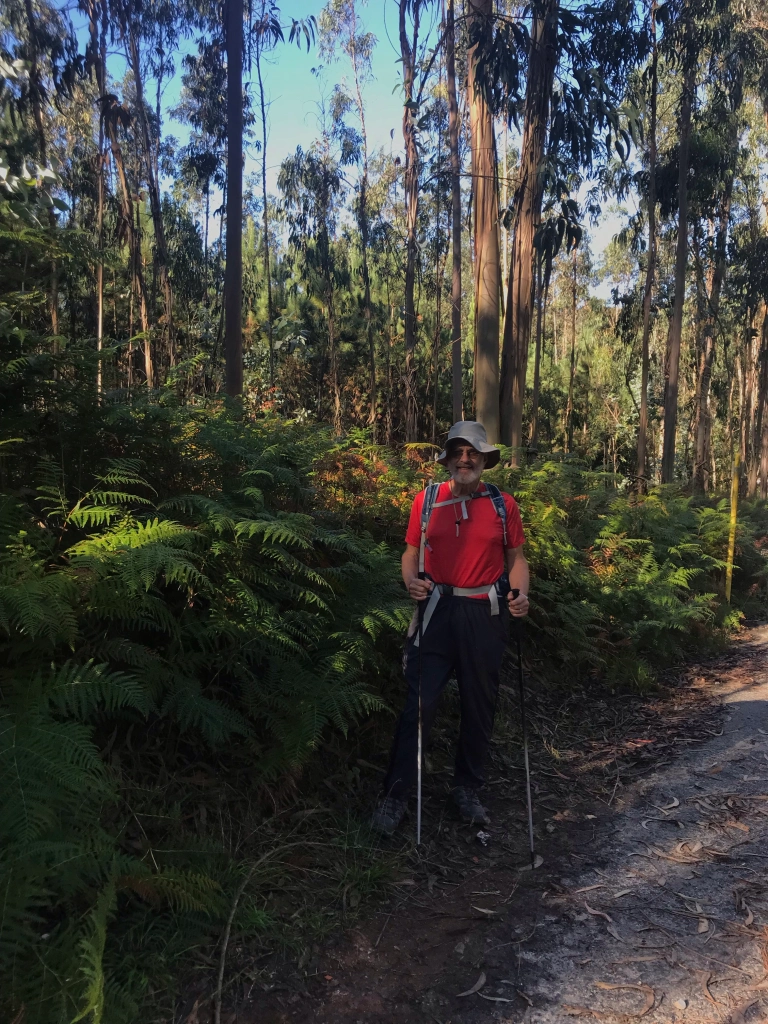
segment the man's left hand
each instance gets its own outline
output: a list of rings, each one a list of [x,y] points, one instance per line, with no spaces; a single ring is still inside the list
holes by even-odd
[[[511,615],[515,617],[523,617],[527,615],[529,610],[529,601],[527,595],[520,592],[515,599],[511,591],[507,596],[508,605]]]

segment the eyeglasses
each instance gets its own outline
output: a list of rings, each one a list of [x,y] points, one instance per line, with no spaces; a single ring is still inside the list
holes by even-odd
[[[469,458],[471,461],[475,461],[482,457],[482,454],[473,448],[469,447],[457,447],[451,449],[448,454],[448,459],[457,460],[463,457]]]

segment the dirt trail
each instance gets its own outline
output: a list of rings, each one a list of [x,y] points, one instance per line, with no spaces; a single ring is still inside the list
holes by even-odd
[[[473,833],[435,815],[424,851],[387,906],[287,980],[285,976],[234,1019],[269,1024],[397,1024],[415,1021],[462,1024],[498,1021],[556,1024],[581,1017],[585,1020],[752,1024],[768,1019],[768,625],[753,630],[727,657],[709,665],[701,686],[726,705],[720,731],[710,715],[703,730],[713,735],[700,745],[613,794],[608,806],[544,796],[536,808],[543,865],[535,872],[519,870],[526,860],[523,806],[490,802],[497,821],[486,849]]]

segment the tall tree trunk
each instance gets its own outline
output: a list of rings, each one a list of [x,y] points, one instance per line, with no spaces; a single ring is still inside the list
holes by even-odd
[[[706,487],[706,468],[709,463],[708,446],[712,428],[708,422],[709,393],[715,350],[715,340],[721,293],[726,274],[726,248],[736,160],[738,153],[738,122],[734,113],[725,150],[730,154],[730,165],[727,169],[720,208],[719,219],[714,249],[714,267],[705,318],[701,369],[697,385],[696,406],[696,443],[693,479],[694,492],[704,493]]]
[[[150,207],[153,224],[157,272],[163,295],[164,318],[163,333],[165,335],[170,366],[174,364],[173,323],[173,298],[170,278],[168,251],[165,236],[155,153],[151,140],[145,102],[143,76],[139,43],[136,26],[126,13],[125,7],[121,5],[121,27],[126,46],[126,53],[136,89],[136,103],[141,141],[144,152]]]
[[[756,310],[750,310],[747,317],[747,340],[750,361],[753,366],[753,380],[750,423],[750,435],[747,498],[754,499],[757,495],[759,464],[759,449],[765,398],[768,391],[768,338],[766,318],[764,313],[760,342],[753,336]]]
[[[257,34],[256,53],[256,65],[259,90],[262,133],[261,164],[263,215],[263,249],[264,271],[267,296],[267,327],[269,354],[270,385],[274,388],[275,376],[275,359],[273,333],[273,307],[270,256],[268,202],[267,193],[267,125],[265,95],[262,76],[261,59],[262,37]],[[265,3],[262,1],[262,21],[265,16]]]
[[[48,150],[43,118],[43,86],[39,65],[35,18],[31,0],[25,0],[25,11],[27,19],[27,30],[29,42],[29,65],[30,95],[36,131],[40,163],[43,167],[48,167]],[[55,354],[59,352],[59,322],[58,307],[59,303],[58,264],[54,258],[51,262],[50,292],[48,301],[52,335],[54,336],[53,349]],[[57,225],[56,214],[52,208],[48,214],[49,226],[52,234],[55,230]]]
[[[641,386],[639,424],[637,442],[636,485],[638,494],[646,493],[648,480],[646,446],[648,419],[648,403],[649,357],[652,304],[656,259],[656,173],[657,151],[656,131],[658,88],[658,54],[656,28],[657,0],[651,0],[651,39],[652,43],[650,113],[648,158],[649,170],[648,197],[648,259],[643,300],[643,329],[641,355]]]
[[[452,215],[452,282],[451,305],[451,355],[452,377],[452,416],[454,423],[462,419],[463,394],[462,381],[462,335],[461,312],[462,272],[461,264],[462,254],[462,225],[459,141],[459,114],[456,89],[454,0],[447,0],[446,21],[446,67],[449,111],[449,134],[451,173]]]
[[[557,40],[559,0],[544,0],[533,20],[526,91],[524,125],[520,166],[514,202],[513,236],[503,342],[501,376],[501,439],[513,449],[513,464],[519,464],[519,454],[522,444],[522,421],[533,305],[534,281],[534,237],[540,222],[543,191],[540,172],[549,116],[550,98],[557,59]]]
[[[476,53],[480,43],[469,50],[467,86],[470,115],[472,163],[472,181],[474,201],[475,303],[475,350],[476,419],[485,425],[489,442],[495,444],[499,439],[499,304],[501,274],[499,240],[498,198],[493,116],[482,86],[476,79]],[[476,34],[481,38],[487,38],[492,31],[493,0],[468,0],[468,14]]]
[[[414,94],[421,0],[399,0],[399,29],[405,101],[402,120],[402,130],[405,148],[404,197],[406,224],[406,258],[404,292],[404,302],[405,370],[404,374],[405,404],[405,441],[413,442],[417,441],[418,421],[414,357],[416,341],[415,286],[416,274],[419,180],[419,157],[416,142],[416,120],[414,108]],[[406,15],[409,8],[412,12],[413,32],[412,40],[407,36]]]
[[[356,105],[361,128],[363,155],[363,164],[358,196],[357,213],[357,220],[361,241],[364,313],[369,357],[369,377],[370,401],[367,427],[371,428],[373,441],[376,442],[377,402],[376,356],[372,317],[370,277],[368,258],[369,236],[368,196],[369,176],[369,163],[367,130],[361,83],[361,72],[356,44],[357,36],[357,11],[354,2],[351,7],[352,21],[349,43],[349,52],[354,76]]]
[[[758,364],[759,368],[756,408],[756,449],[753,457],[759,468],[760,498],[768,498],[768,305],[764,309],[761,334],[760,349]]]
[[[681,104],[679,150],[678,215],[678,230],[675,265],[675,287],[673,311],[668,334],[665,363],[664,432],[661,471],[661,484],[670,484],[674,478],[676,429],[678,408],[679,376],[679,367],[688,254],[688,181],[692,108],[696,79],[696,63],[690,54],[686,52]]]
[[[97,342],[97,394],[99,401],[102,393],[103,373],[101,355],[103,347],[104,295],[104,262],[103,258],[104,238],[104,221],[106,161],[104,119],[101,115],[99,121],[97,164],[97,238],[98,260],[96,270]],[[107,22],[106,15],[106,4],[102,4],[101,19],[101,32],[99,32],[99,20],[96,0],[93,0],[88,9],[91,58],[93,62],[100,104],[105,91],[106,39]]]
[[[575,370],[576,326],[577,294],[577,275],[576,252],[574,248],[572,260],[571,320],[571,341],[569,387],[566,410],[566,449],[568,453],[572,452],[573,442],[573,401]]]
[[[539,404],[542,346],[542,333],[547,301],[550,275],[550,264],[547,260],[546,281],[542,289],[542,258],[537,258],[536,301],[537,316],[532,404],[531,429],[530,445],[532,450],[536,451],[538,447],[539,415]]]
[[[242,204],[243,158],[242,62],[243,44],[243,0],[227,0],[226,46],[227,50],[227,162],[225,304],[225,358],[226,390],[230,397],[242,396],[243,382],[242,297]]]
[[[120,213],[120,233],[124,233],[128,245],[133,295],[138,304],[142,331],[146,383],[148,388],[153,388],[154,378],[150,328],[147,301],[146,286],[143,273],[140,223],[137,223],[138,211],[134,211],[133,193],[128,180],[124,157],[119,141],[116,124],[108,105],[113,101],[108,100],[104,92],[105,85],[103,68],[101,69],[102,80],[99,84],[101,104],[101,115],[120,187],[119,193]]]
[[[340,436],[342,431],[341,403],[338,364],[338,355],[336,342],[334,290],[331,276],[326,276],[327,300],[327,316],[329,347],[329,370],[331,381],[331,387],[333,399],[333,423],[336,436]]]

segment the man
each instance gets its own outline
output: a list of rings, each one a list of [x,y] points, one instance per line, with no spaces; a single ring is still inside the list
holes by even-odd
[[[500,451],[488,443],[484,426],[472,421],[461,421],[451,426],[444,450],[436,460],[448,470],[449,481],[419,493],[412,506],[402,561],[403,580],[410,596],[420,604],[421,631],[415,614],[409,634],[404,661],[408,689],[405,706],[396,730],[383,794],[372,819],[373,828],[390,834],[402,820],[417,773],[417,739],[420,685],[421,691],[423,742],[425,746],[437,709],[439,698],[453,671],[456,675],[460,694],[461,720],[452,796],[462,820],[489,825],[489,817],[477,794],[484,781],[483,767],[491,737],[502,658],[507,639],[509,613],[518,618],[528,613],[529,570],[522,548],[524,537],[518,508],[513,498],[481,482],[482,472],[498,464]],[[431,511],[423,515],[425,501],[431,501]]]

